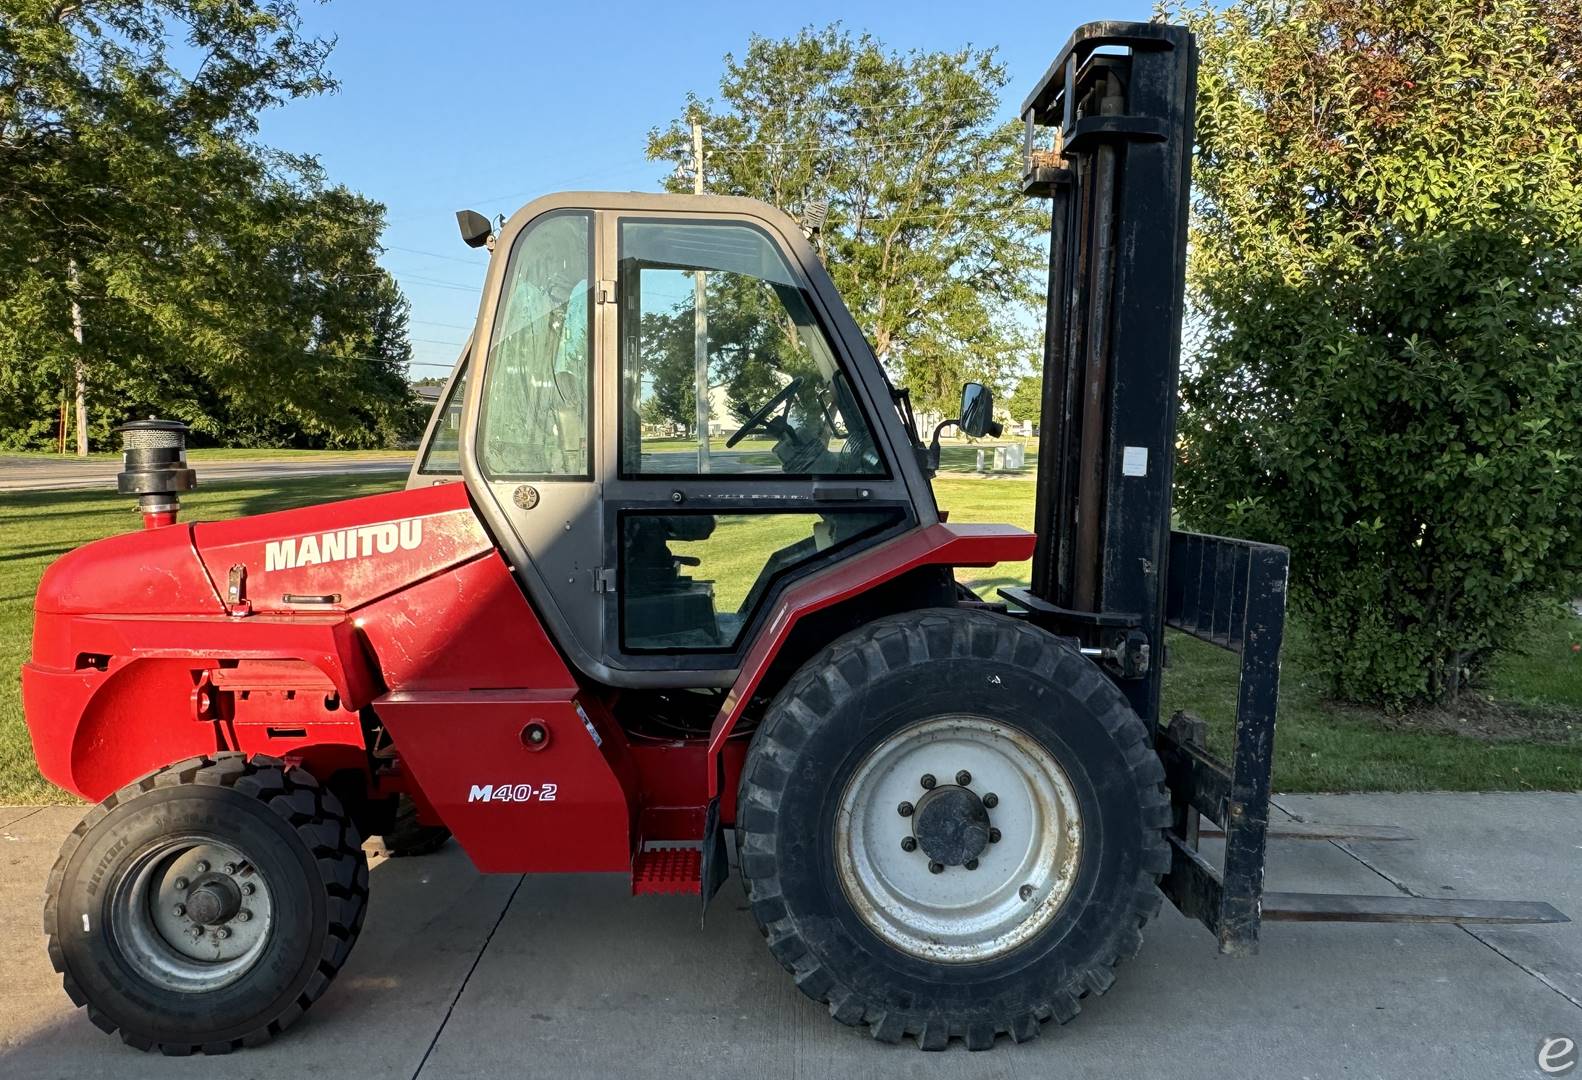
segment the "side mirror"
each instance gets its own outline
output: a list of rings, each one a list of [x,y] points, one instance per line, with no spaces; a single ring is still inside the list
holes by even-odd
[[[992,391],[984,385],[976,382],[966,382],[963,387],[958,423],[960,429],[965,435],[975,438],[986,436],[998,438],[1003,430],[1003,426],[993,420],[993,406]]]
[[[993,409],[992,392],[985,385],[974,382],[966,382],[963,387],[959,417],[941,420],[935,427],[930,445],[923,458],[924,469],[931,476],[937,472],[941,454],[940,439],[942,431],[953,424],[964,434],[973,438],[987,436],[998,439],[1003,431],[1003,426],[992,419]]]
[[[478,248],[487,245],[492,236],[492,229],[488,218],[473,210],[457,211],[456,217],[464,243],[473,248]]]

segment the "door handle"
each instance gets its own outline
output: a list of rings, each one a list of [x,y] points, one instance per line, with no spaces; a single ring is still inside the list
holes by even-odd
[[[846,502],[865,501],[873,498],[874,493],[872,487],[862,486],[839,486],[813,485],[812,496],[815,501],[826,502]]]

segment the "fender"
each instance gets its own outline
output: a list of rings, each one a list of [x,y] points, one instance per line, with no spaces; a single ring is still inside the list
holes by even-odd
[[[792,629],[801,618],[864,592],[917,567],[935,565],[983,567],[1029,559],[1033,555],[1034,534],[1011,526],[938,523],[914,530],[867,551],[848,558],[785,589],[767,622],[745,656],[736,679],[713,723],[708,746],[708,770],[711,798],[721,798],[725,784],[722,756],[734,728]],[[725,798],[734,798],[733,789]]]
[[[32,654],[22,673],[24,709],[40,769],[53,783],[95,801],[132,779],[185,756],[222,749],[304,756],[318,745],[366,750],[359,712],[395,681],[420,686],[436,680],[436,633],[458,626],[421,622],[399,596],[446,582],[453,607],[471,602],[491,614],[499,613],[499,579],[510,580],[460,485],[381,495],[219,523],[171,526],[117,535],[73,551],[48,568],[38,589]],[[482,657],[452,676],[470,679]]]
[[[142,617],[39,615],[33,658],[22,671],[23,704],[40,771],[54,783],[83,798],[96,802],[126,783],[175,760],[224,748],[284,756],[321,746],[351,746],[361,758],[364,740],[357,711],[378,692],[379,682],[350,619],[291,620],[260,618],[242,620],[221,616],[146,616]],[[228,692],[260,691],[239,714],[217,709],[214,687],[223,681]],[[293,702],[288,712],[266,711],[269,694]]]

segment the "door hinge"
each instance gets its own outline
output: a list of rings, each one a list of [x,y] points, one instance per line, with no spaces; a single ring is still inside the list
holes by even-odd
[[[615,303],[617,290],[617,284],[615,280],[605,279],[598,280],[597,303],[602,304]]]
[[[596,593],[614,592],[616,588],[616,573],[614,569],[608,568],[599,568],[592,571],[593,579],[593,588]]]

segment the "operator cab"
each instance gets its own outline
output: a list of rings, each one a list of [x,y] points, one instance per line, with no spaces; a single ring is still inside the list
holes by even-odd
[[[572,193],[537,200],[481,241],[493,252],[478,321],[432,420],[409,487],[461,479],[546,623],[580,670],[617,686],[729,686],[752,634],[786,584],[937,517],[914,425],[801,231],[785,214],[752,200],[704,196]]]

